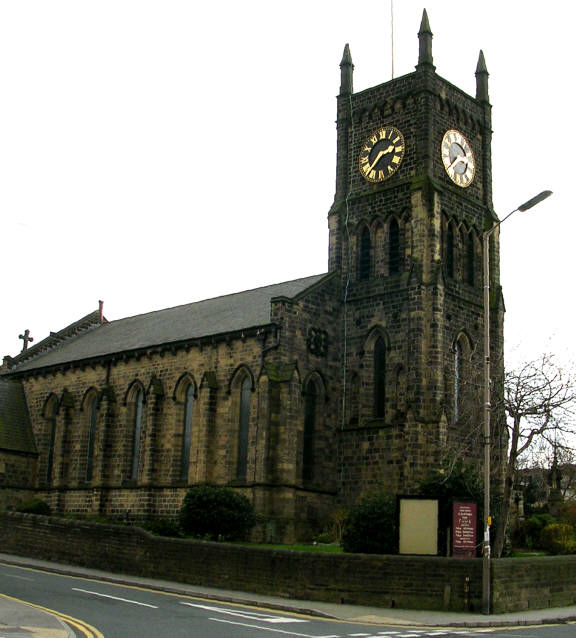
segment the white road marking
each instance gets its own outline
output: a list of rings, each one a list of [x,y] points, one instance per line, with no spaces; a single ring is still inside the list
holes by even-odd
[[[141,602],[108,595],[101,593],[82,589],[76,588],[71,588],[75,591],[105,598],[107,598],[121,602],[157,609],[157,606]]]
[[[21,576],[5,573],[1,574],[8,578],[10,578],[22,580],[32,582],[35,580],[32,578]]]
[[[223,614],[231,615],[250,620],[255,620],[274,624],[293,623],[306,623],[310,621],[305,619],[301,619],[270,615],[256,612],[235,610],[211,606],[207,605],[195,604],[187,602],[181,602],[180,604],[207,610]]]
[[[210,620],[217,622],[239,626],[258,629],[264,631],[279,633],[299,638],[341,638],[341,635],[325,635],[321,636],[296,633],[292,631],[287,631],[275,628],[259,626],[250,624],[231,621],[223,619],[214,618],[210,618]]]

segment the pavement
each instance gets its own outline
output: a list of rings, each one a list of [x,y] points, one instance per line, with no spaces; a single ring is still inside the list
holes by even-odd
[[[182,595],[216,600],[221,602],[252,605],[272,610],[292,612],[360,623],[407,627],[457,627],[461,628],[514,627],[530,625],[576,622],[576,606],[487,615],[476,613],[381,608],[290,599],[207,587],[192,586],[181,583],[117,574],[81,567],[67,565],[0,553],[0,563],[32,568],[72,576],[97,579],[118,584],[141,587]],[[73,638],[77,635],[63,620],[38,608],[9,598],[0,593],[0,638]]]

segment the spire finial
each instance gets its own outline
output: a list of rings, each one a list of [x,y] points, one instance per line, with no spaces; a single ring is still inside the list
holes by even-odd
[[[341,63],[340,62],[341,76],[340,96],[353,93],[353,73],[354,67],[348,42],[345,46]]]
[[[434,70],[432,51],[432,40],[433,36],[429,22],[426,9],[424,9],[423,12],[422,19],[418,35],[419,41],[419,57],[416,69],[430,68]]]
[[[475,74],[476,76],[476,99],[485,102],[489,102],[488,85],[488,80],[489,74],[486,65],[484,55],[482,50],[480,50],[478,61]]]

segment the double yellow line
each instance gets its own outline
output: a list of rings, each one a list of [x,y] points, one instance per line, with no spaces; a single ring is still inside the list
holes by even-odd
[[[75,630],[79,631],[84,638],[105,638],[103,634],[96,628],[83,621],[63,613],[41,606],[37,605],[0,593],[0,597],[17,603],[26,605],[52,615],[58,618],[67,624],[72,626]]]

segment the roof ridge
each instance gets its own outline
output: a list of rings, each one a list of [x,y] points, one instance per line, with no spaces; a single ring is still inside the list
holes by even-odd
[[[248,329],[270,325],[272,321],[272,299],[277,298],[299,299],[306,290],[312,290],[332,275],[328,272],[273,284],[140,314],[100,324],[97,312],[92,313],[36,345],[33,349],[14,358],[5,358],[2,372],[6,374],[26,373],[32,370],[111,356],[115,353],[146,350],[150,348],[205,338],[216,335],[230,334]]]
[[[8,370],[50,350],[64,341],[72,338],[82,332],[101,324],[100,314],[100,310],[95,310],[57,332],[52,332],[45,338],[13,357],[9,356],[4,357],[4,364],[2,367]],[[104,318],[103,322],[108,322]]]
[[[312,275],[284,281],[235,292],[218,295],[214,297],[210,297],[189,302],[161,308],[108,321],[106,323],[111,324],[138,317],[143,317],[154,314],[203,303],[240,295],[268,289],[302,281],[309,279],[320,279],[329,273],[319,273],[321,274]]]

